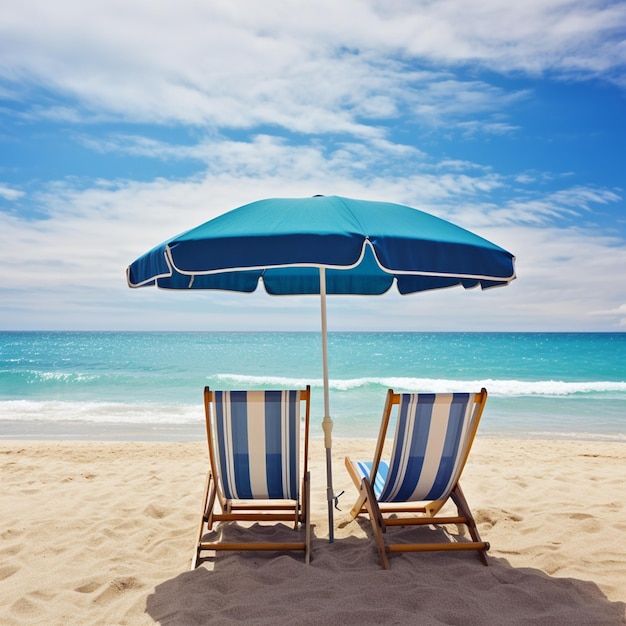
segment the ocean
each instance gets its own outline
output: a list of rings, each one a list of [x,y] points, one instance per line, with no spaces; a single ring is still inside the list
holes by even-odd
[[[312,437],[322,437],[323,397],[320,333],[298,332],[0,332],[0,439],[79,439],[204,440],[203,386],[216,389],[312,387]],[[339,332],[329,334],[330,405],[334,438],[376,438],[387,388],[397,391],[478,391],[484,385],[490,394],[478,434],[491,436],[626,441],[626,333],[473,333]]]

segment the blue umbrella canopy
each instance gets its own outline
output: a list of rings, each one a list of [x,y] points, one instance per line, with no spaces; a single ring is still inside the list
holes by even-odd
[[[513,255],[484,239],[449,222],[410,207],[391,203],[349,199],[336,196],[317,196],[312,198],[260,200],[221,215],[154,248],[130,265],[127,275],[130,287],[154,285],[166,289],[210,289],[253,292],[261,279],[267,292],[275,295],[320,294],[320,267],[326,268],[326,294],[382,294],[389,290],[395,281],[400,293],[405,294],[459,285],[467,288],[505,285],[515,278]]]
[[[349,294],[378,295],[387,292],[395,282],[400,293],[407,294],[455,286],[488,288],[506,285],[515,278],[514,258],[511,253],[464,229],[427,213],[399,204],[351,199],[337,196],[316,196],[308,198],[260,200],[230,211],[161,244],[134,261],[126,270],[129,287],[156,286],[165,289],[197,289],[254,292],[261,281],[267,293],[278,295],[319,294],[321,299],[322,343],[325,416],[322,423],[326,446],[329,537],[333,542],[333,503],[331,444],[332,421],[330,417],[326,316],[326,294]]]

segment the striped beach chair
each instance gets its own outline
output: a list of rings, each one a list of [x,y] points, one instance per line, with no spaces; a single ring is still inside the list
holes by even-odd
[[[487,391],[483,388],[480,393],[398,394],[388,390],[379,436],[372,462],[354,461],[346,457],[346,467],[360,494],[350,514],[355,518],[361,514],[369,514],[382,568],[389,569],[388,553],[445,550],[477,550],[482,561],[486,566],[489,544],[481,540],[474,520],[459,483],[487,398]],[[443,525],[456,524],[460,533],[469,530],[471,540],[450,536],[450,542],[392,543],[388,533],[386,542],[383,536],[389,526],[430,525]],[[395,437],[391,445],[389,462],[381,460],[394,406],[397,407]],[[458,516],[437,515],[450,498],[456,505]]]
[[[191,569],[196,568],[202,550],[304,550],[307,565],[310,559],[310,520],[309,516],[310,482],[308,467],[308,444],[310,401],[310,386],[303,390],[256,391],[213,391],[206,387],[204,391],[204,399],[210,466],[206,481],[198,539]],[[248,541],[228,542],[215,539],[204,541],[205,533],[217,534],[214,524],[225,522],[291,522],[295,531],[304,526],[304,537],[297,541]],[[301,403],[305,404],[303,448],[301,444]]]

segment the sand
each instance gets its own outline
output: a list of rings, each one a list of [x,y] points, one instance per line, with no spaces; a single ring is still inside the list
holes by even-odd
[[[369,459],[374,441],[335,441],[335,491],[345,490],[336,513],[335,543],[328,543],[324,459],[321,440],[312,444],[313,560],[307,567],[301,554],[253,553],[222,553],[203,561],[199,569],[189,572],[207,463],[205,443],[0,441],[1,492],[0,497],[0,623],[4,626],[32,624],[240,624],[626,624],[626,445],[620,443],[491,439],[478,437],[461,482],[484,539],[491,543],[490,567],[483,566],[474,552],[406,554],[392,556],[390,571],[380,569],[367,522],[353,521],[348,512],[357,494],[343,467],[344,454]],[[291,534],[287,528],[261,529],[263,533]],[[390,529],[395,533],[439,532],[435,530]]]

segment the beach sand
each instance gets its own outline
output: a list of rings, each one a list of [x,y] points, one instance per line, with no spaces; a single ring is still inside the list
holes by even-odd
[[[0,623],[4,626],[32,624],[241,624],[626,624],[626,445],[620,443],[492,439],[478,437],[461,482],[484,539],[491,543],[490,567],[483,566],[474,552],[406,554],[391,556],[391,570],[380,569],[367,521],[353,521],[348,512],[357,494],[344,469],[343,457],[370,458],[374,441],[336,441],[334,448],[335,492],[345,491],[335,512],[335,543],[328,543],[324,457],[321,440],[313,440],[312,455],[313,562],[307,567],[301,553],[222,553],[204,560],[196,571],[188,571],[196,535],[207,461],[205,443],[0,441],[1,490],[0,495]],[[260,528],[264,534],[292,535],[293,530]],[[392,533],[440,532],[436,530],[390,529]]]

